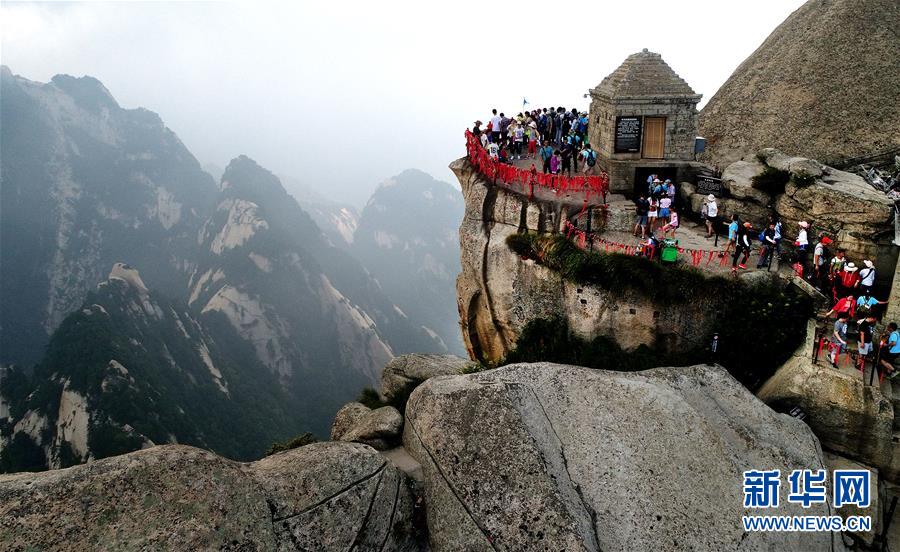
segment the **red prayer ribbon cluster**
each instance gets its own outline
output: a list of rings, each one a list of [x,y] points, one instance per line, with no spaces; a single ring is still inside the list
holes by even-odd
[[[605,253],[620,253],[628,255],[646,255],[652,257],[655,250],[654,246],[642,245],[629,245],[608,240],[590,232],[580,229],[569,221],[565,221],[566,237],[573,240],[582,248],[586,247],[589,240]],[[726,266],[729,260],[729,255],[724,255],[724,251],[694,249],[678,247],[678,252],[690,255],[692,266],[699,267],[703,266],[708,267],[717,256],[719,256],[719,266]]]
[[[482,145],[480,141],[471,131],[467,130],[465,134],[467,143],[467,154],[470,162],[478,169],[481,174],[495,182],[511,185],[521,185],[523,190],[529,188],[529,197],[533,196],[534,185],[552,190],[557,193],[573,191],[585,194],[585,206],[592,193],[602,197],[605,204],[609,187],[609,177],[607,173],[603,172],[599,175],[576,176],[572,177],[541,173],[533,166],[530,170],[499,162],[491,157]]]

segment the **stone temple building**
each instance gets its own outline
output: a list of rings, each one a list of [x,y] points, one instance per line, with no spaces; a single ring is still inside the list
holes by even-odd
[[[663,179],[670,178],[676,181],[693,181],[695,173],[702,165],[695,162],[695,141],[698,130],[698,104],[702,96],[698,94],[665,63],[659,54],[644,49],[630,56],[595,88],[591,90],[589,141],[598,155],[598,163],[610,176],[611,191],[628,195],[645,190],[647,176],[656,173]]]

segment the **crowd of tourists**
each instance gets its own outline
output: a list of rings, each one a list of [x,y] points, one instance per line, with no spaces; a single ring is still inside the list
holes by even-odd
[[[641,239],[654,239],[658,231],[664,236],[671,234],[673,238],[680,225],[678,214],[675,209],[676,189],[675,184],[669,179],[661,180],[654,173],[647,178],[647,193],[641,193],[635,201],[636,215],[635,224],[633,230],[633,235],[640,235]]]
[[[880,373],[893,380],[900,372],[893,364],[900,358],[900,332],[896,323],[890,322],[877,344],[875,336],[887,302],[874,296],[876,269],[873,260],[865,259],[858,263],[848,259],[844,249],[833,249],[834,241],[826,232],[820,232],[814,245],[810,240],[811,225],[806,221],[799,221],[797,235],[791,240],[794,271],[828,297],[831,305],[824,318],[836,317],[829,340],[829,360],[836,368],[838,356],[848,351],[848,334],[856,334],[856,365],[861,371],[869,360]],[[774,258],[781,258],[783,242],[786,237],[782,222],[772,215],[763,228],[757,228],[749,221],[742,221],[736,213],[728,219],[725,249],[718,255],[731,257],[732,273],[746,268],[752,251],[758,247],[757,269],[769,269]],[[674,183],[651,176],[648,183],[648,192],[635,199],[636,216],[633,234],[654,243],[658,242],[657,236],[660,232],[665,236],[679,228],[679,219],[675,207],[676,190]],[[719,208],[715,195],[705,197],[700,216],[709,239],[719,230]]]
[[[832,242],[828,236],[822,235],[814,248],[812,282],[831,298],[831,308],[826,312],[825,317],[836,316],[829,339],[830,344],[828,357],[833,366],[837,366],[837,357],[848,351],[848,333],[852,333],[851,328],[857,332],[856,359],[857,367],[862,370],[867,359],[876,358],[875,368],[893,380],[900,372],[894,365],[900,355],[900,333],[895,322],[889,323],[884,336],[876,346],[875,331],[881,320],[887,301],[878,299],[873,292],[876,275],[875,264],[870,260],[863,260],[861,266],[848,259],[843,249],[838,249],[833,255],[829,254],[828,247]]]
[[[483,121],[475,120],[472,132],[481,142],[491,157],[502,163],[511,164],[515,161],[524,160],[540,161],[542,173],[572,176],[574,171],[592,175],[598,156],[587,141],[588,119],[587,113],[561,107],[524,111],[510,118],[494,109],[485,127]]]

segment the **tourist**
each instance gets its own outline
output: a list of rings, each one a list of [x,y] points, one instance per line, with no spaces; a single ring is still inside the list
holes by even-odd
[[[842,296],[846,294],[853,293],[858,286],[860,280],[857,272],[857,268],[853,262],[848,262],[840,274],[839,283],[840,281],[839,294]]]
[[[872,340],[875,326],[877,321],[873,315],[869,314],[865,318],[858,321],[859,334],[858,341],[858,360],[857,366],[860,371],[864,371],[864,367],[866,358],[873,350]]]
[[[488,144],[487,151],[489,155],[492,160],[499,160],[500,146],[499,142],[493,141]]]
[[[528,126],[529,133],[528,138],[528,152],[529,156],[532,160],[536,159],[537,151],[537,145],[539,142],[540,136],[537,127],[536,123],[532,120]]]
[[[847,313],[845,312],[839,314],[837,319],[833,327],[832,342],[829,353],[829,359],[833,367],[838,368],[836,360],[838,355],[846,352],[847,348],[847,334],[848,326],[847,322],[849,317]]]
[[[829,274],[834,275],[839,274],[843,269],[846,263],[846,259],[845,257],[846,253],[844,249],[839,249],[833,258],[831,259],[829,269]]]
[[[558,111],[563,108],[558,108],[554,114],[554,123],[555,141],[558,145],[562,142],[563,132],[563,119],[562,114]]]
[[[577,134],[583,137],[587,137],[588,127],[588,117],[586,112],[583,112],[578,120],[578,124],[577,128],[578,128]]]
[[[866,266],[859,271],[859,280],[860,278],[859,286],[861,293],[870,294],[875,283],[876,272],[873,261],[867,259],[862,262]]]
[[[659,213],[659,200],[654,196],[649,197],[648,222],[648,227],[651,234],[656,230],[657,225],[657,221]]]
[[[508,137],[508,128],[512,119],[506,117],[504,113],[500,113],[500,127],[501,135],[500,139],[503,141],[506,141]]]
[[[856,302],[853,296],[851,295],[838,300],[833,306],[823,317],[827,319],[833,314],[839,314],[846,313],[851,317],[855,316]]]
[[[480,138],[482,134],[482,129],[480,128],[483,123],[479,120],[474,121],[474,125],[472,130],[472,134],[476,137],[480,139]]]
[[[676,193],[676,189],[675,185],[671,180],[667,179],[664,183],[666,187],[666,194],[670,200],[672,205],[676,204],[675,203]]]
[[[890,322],[887,327],[889,334],[888,338],[883,342],[880,357],[880,361],[885,373],[889,379],[894,379],[900,372],[900,370],[897,370],[894,364],[900,353],[900,332],[896,323]]]
[[[780,247],[783,236],[782,231],[783,228],[781,220],[775,220],[773,216],[772,220],[774,221],[774,231],[775,247],[774,249],[776,254],[780,254],[781,250]]]
[[[508,164],[510,160],[509,150],[507,148],[508,141],[504,140],[501,140],[498,160],[502,163]]]
[[[839,249],[835,255],[830,261],[828,270],[827,279],[830,284],[832,294],[835,299],[842,295],[843,295],[840,282],[840,276],[846,263],[845,250]]]
[[[587,174],[592,170],[596,163],[596,154],[589,143],[585,143],[582,151],[583,163],[583,168],[582,173]]]
[[[663,195],[659,200],[659,216],[658,214],[660,224],[668,224],[669,220],[671,205],[671,200],[667,195]]]
[[[887,304],[887,301],[880,301],[876,298],[868,293],[863,293],[858,298],[856,302],[856,308],[858,312],[864,315],[871,314],[878,316],[877,306]]]
[[[650,174],[647,179],[648,191],[647,189],[648,196],[652,195],[655,183],[659,181],[657,174]]]
[[[513,127],[513,154],[515,159],[521,160],[524,148],[525,133],[525,129],[523,125],[516,122]]]
[[[736,272],[738,267],[742,269],[746,269],[746,263],[749,258],[751,247],[751,240],[750,235],[752,231],[752,226],[750,222],[745,222],[738,232],[735,251],[733,255],[732,272]],[[739,256],[743,259],[738,263]]]
[[[738,217],[737,214],[732,214],[730,223],[728,227],[728,240],[723,255],[728,255],[731,250],[735,248],[736,244],[739,227]]]
[[[491,142],[498,143],[500,140],[501,132],[500,134],[501,121],[501,117],[497,113],[497,109],[492,109],[492,113],[493,115],[489,122],[490,126],[491,138]]]
[[[648,235],[646,241],[643,245],[642,250],[643,254],[649,259],[654,259],[658,250],[659,242],[655,236],[652,230],[647,233]]]
[[[711,238],[715,230],[715,225],[717,221],[718,213],[718,207],[715,196],[712,194],[707,195],[706,210],[706,216],[707,238]]]
[[[826,254],[826,247],[831,243],[831,239],[827,235],[821,234],[819,240],[814,249],[813,268],[817,287],[820,287],[822,282],[824,270]]]
[[[664,237],[671,231],[673,239],[675,237],[675,233],[679,226],[679,220],[677,212],[673,208],[670,213],[669,220],[667,224],[663,228],[663,235]]]
[[[574,146],[569,142],[564,142],[560,150],[561,154],[561,171],[571,177],[572,173],[573,158],[575,154]]]
[[[799,273],[801,277],[806,273],[807,252],[808,242],[807,232],[809,225],[805,220],[798,223],[799,229],[798,235],[795,244],[797,255],[797,262],[800,268]]]
[[[542,148],[540,150],[540,154],[542,161],[542,169],[543,173],[550,173],[550,160],[553,154],[553,149],[550,145],[548,140],[544,140]]]
[[[550,166],[551,174],[559,174],[560,170],[561,163],[560,150],[556,149],[554,152],[550,160]]]
[[[641,239],[645,239],[647,231],[649,206],[649,202],[642,193],[637,201],[635,201],[636,209],[636,215],[635,224],[632,235],[637,236],[639,230],[640,232]]]
[[[773,255],[776,244],[775,239],[775,225],[774,221],[770,221],[769,226],[761,233],[762,243],[762,247],[757,265],[757,269],[760,269],[769,264]]]

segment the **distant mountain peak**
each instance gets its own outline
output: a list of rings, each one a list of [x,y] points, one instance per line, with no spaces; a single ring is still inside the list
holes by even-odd
[[[144,283],[140,275],[138,270],[133,268],[127,264],[120,262],[114,264],[107,279],[111,280],[116,279],[126,283],[143,298],[149,296],[149,291],[147,287]]]
[[[64,74],[57,74],[51,80],[52,84],[72,97],[79,106],[90,111],[97,111],[101,108],[116,109],[120,106],[105,86],[97,79],[91,76],[75,77]]]

